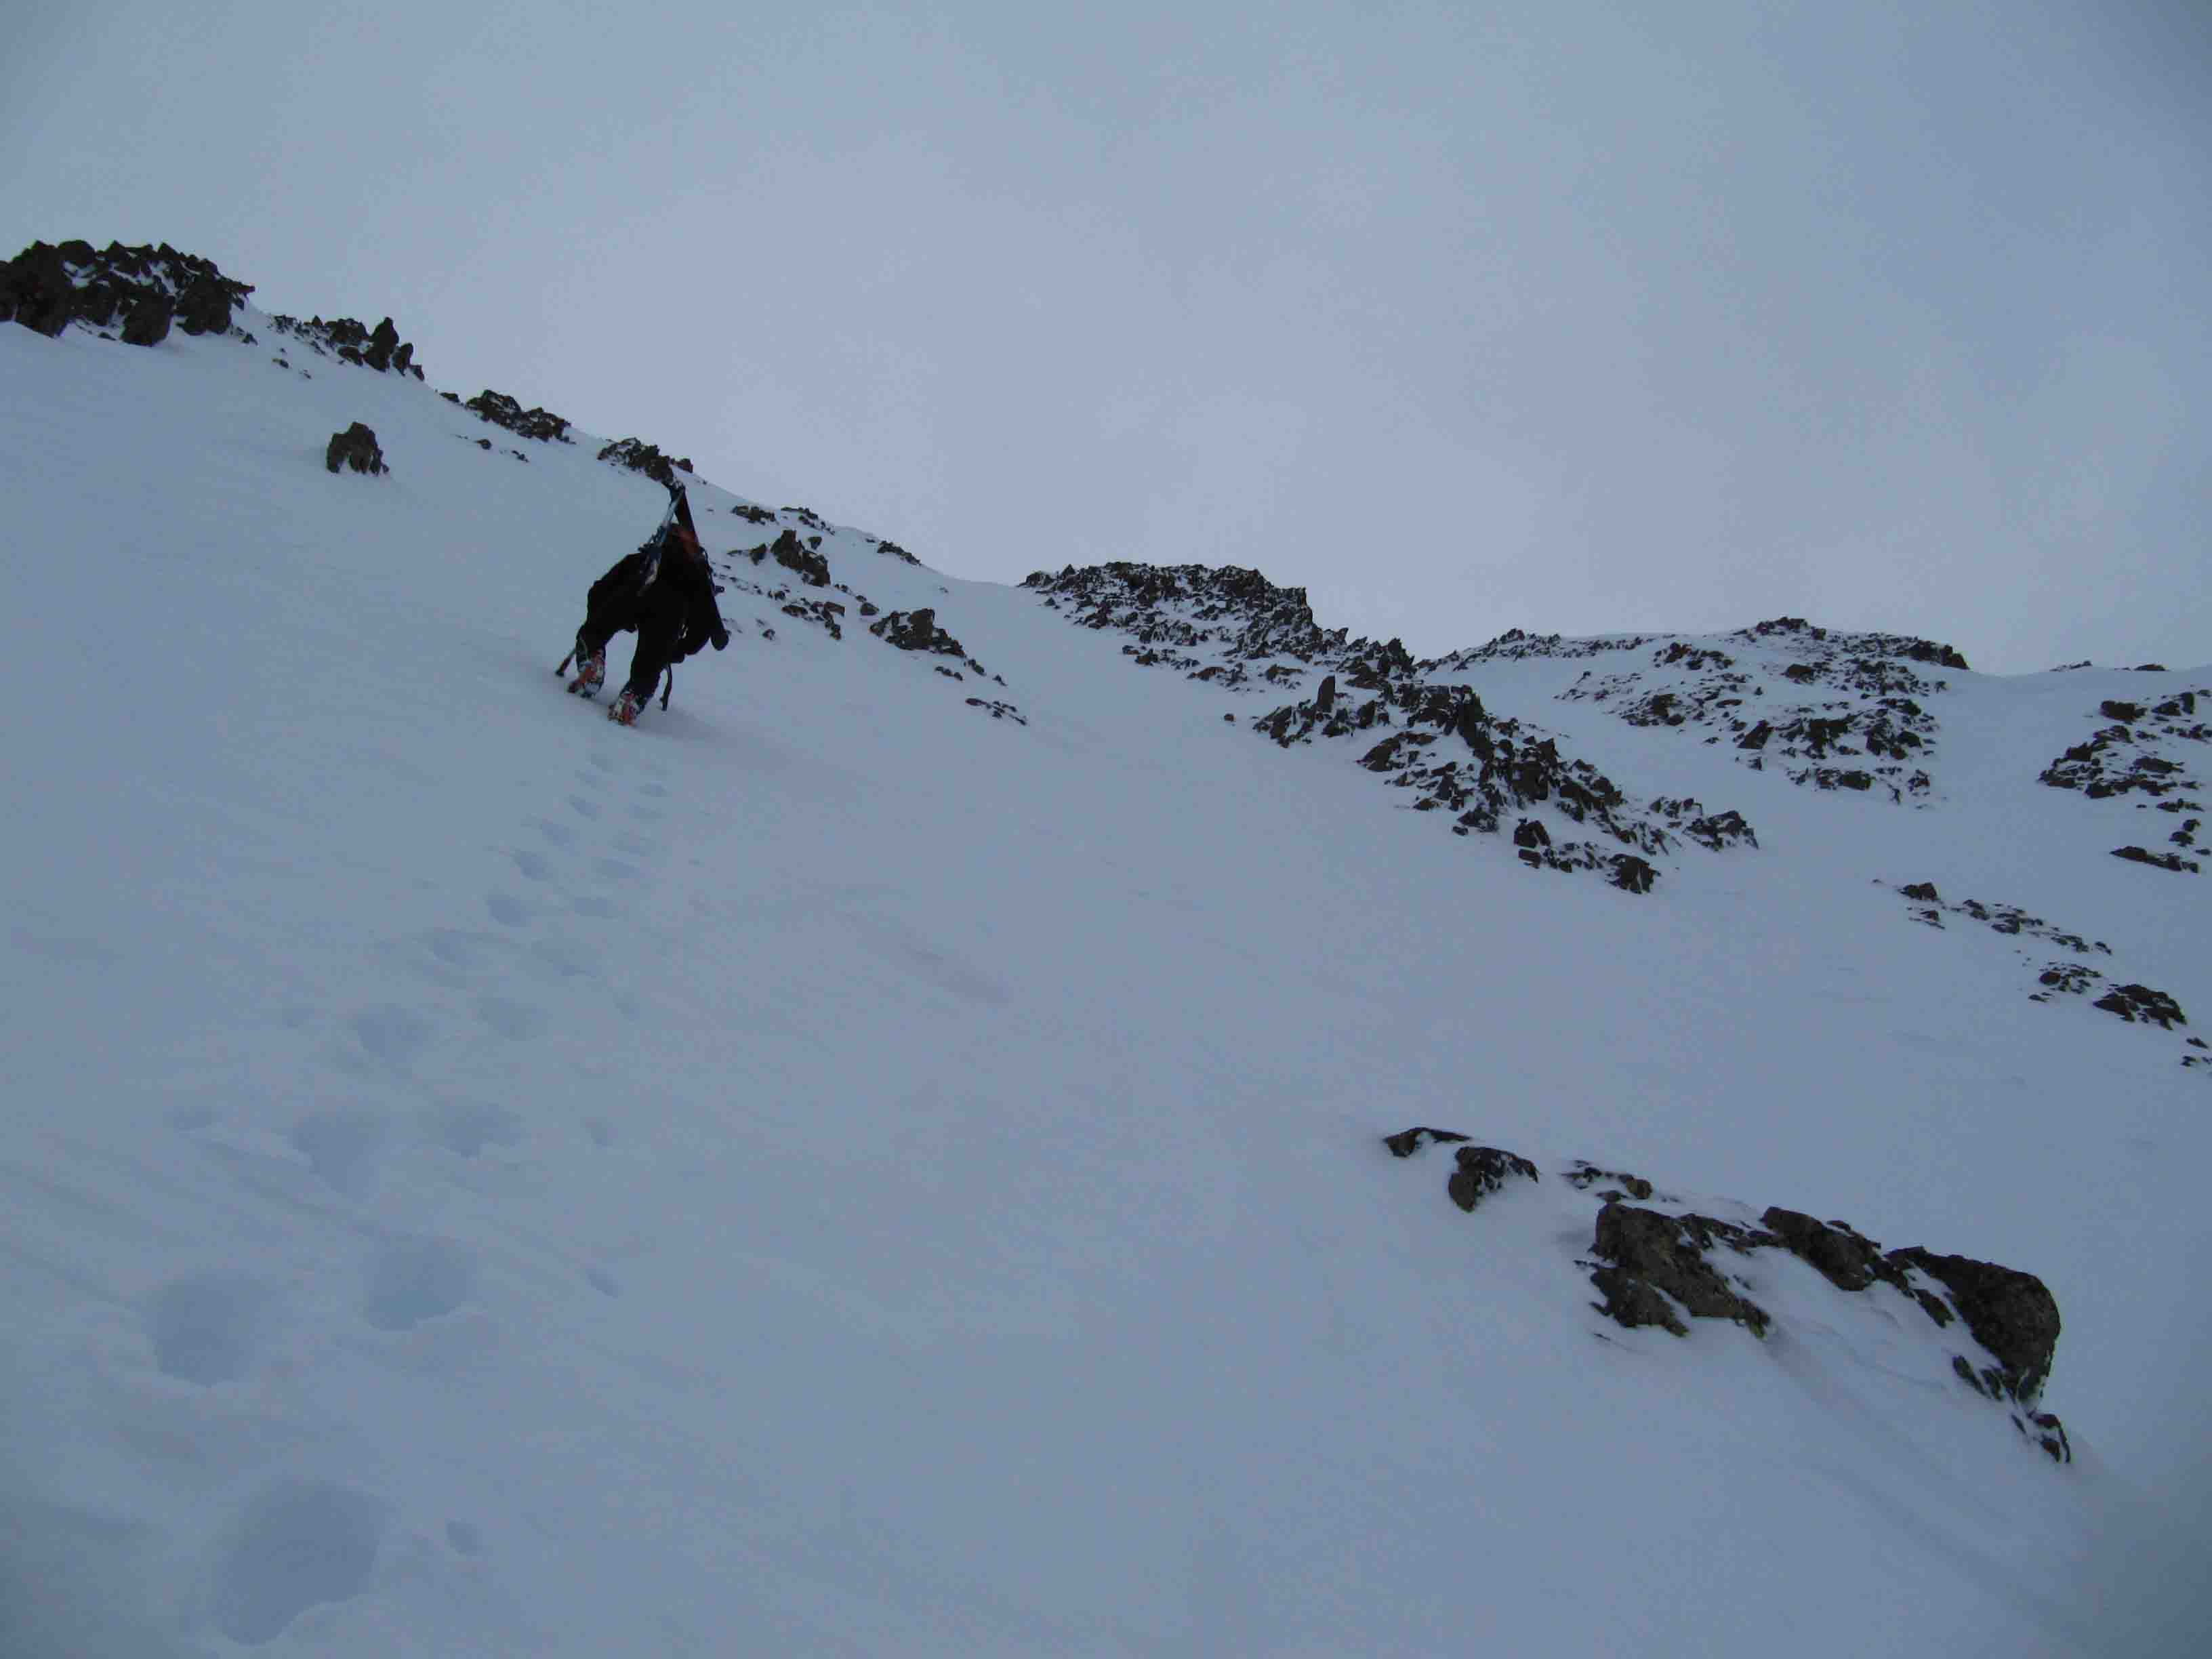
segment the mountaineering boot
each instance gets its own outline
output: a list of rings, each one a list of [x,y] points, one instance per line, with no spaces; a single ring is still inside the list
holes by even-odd
[[[590,647],[580,633],[578,637],[574,661],[576,678],[568,689],[574,693],[589,696],[603,684],[605,670],[605,647]]]
[[[626,685],[609,708],[609,719],[624,726],[633,726],[647,699],[640,696],[630,688]]]

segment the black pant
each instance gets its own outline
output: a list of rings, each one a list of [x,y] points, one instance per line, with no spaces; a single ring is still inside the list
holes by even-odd
[[[635,629],[639,636],[626,686],[641,702],[652,696],[666,668],[683,657],[687,603],[672,584],[657,581],[641,594],[635,592],[636,571],[626,568],[633,561],[627,558],[592,586],[588,598],[586,619],[578,635],[579,649],[603,653],[614,634]]]

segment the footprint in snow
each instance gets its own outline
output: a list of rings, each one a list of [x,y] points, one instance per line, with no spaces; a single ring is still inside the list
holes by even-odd
[[[362,1198],[372,1183],[374,1163],[388,1136],[382,1116],[365,1109],[336,1109],[307,1115],[295,1122],[289,1137],[293,1146],[305,1158],[316,1175],[335,1191],[348,1198]]]
[[[386,1331],[404,1331],[454,1311],[467,1301],[473,1290],[476,1269],[472,1254],[450,1239],[423,1238],[392,1242],[381,1248],[371,1262],[361,1310],[370,1326]]]
[[[169,1376],[206,1387],[235,1380],[245,1375],[277,1325],[282,1299],[276,1287],[239,1270],[216,1269],[179,1277],[160,1286],[148,1300],[143,1317],[157,1368]]]
[[[488,1103],[457,1100],[441,1101],[426,1110],[422,1119],[425,1132],[434,1143],[461,1157],[474,1158],[488,1146],[513,1146],[523,1139],[521,1121],[514,1111]]]
[[[428,1046],[434,1031],[428,1019],[397,1005],[375,1005],[356,1012],[350,1022],[354,1033],[368,1057],[392,1066],[405,1066]]]
[[[257,1646],[276,1638],[301,1613],[316,1605],[345,1601],[368,1588],[388,1522],[391,1507],[375,1496],[336,1481],[286,1480],[263,1492],[234,1520],[216,1567],[210,1607],[216,1627],[234,1642]]]
[[[499,996],[486,994],[477,999],[476,1010],[481,1021],[495,1034],[512,1040],[524,1040],[536,1035],[544,1028],[545,1018],[537,1011]]]

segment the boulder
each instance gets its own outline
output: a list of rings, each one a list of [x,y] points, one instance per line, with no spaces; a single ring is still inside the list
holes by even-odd
[[[121,337],[125,343],[149,347],[160,343],[169,333],[175,310],[173,302],[160,294],[149,292],[142,296],[132,307],[124,322]]]
[[[388,472],[374,430],[356,421],[344,432],[332,434],[326,450],[326,468],[331,473],[338,473],[343,466],[374,477]]]
[[[1936,1255],[1917,1245],[1889,1253],[1890,1262],[1914,1267],[1943,1284],[1972,1336],[2000,1363],[2004,1389],[2023,1404],[2033,1402],[2047,1378],[2061,1328],[2059,1311],[2049,1289],[2033,1275],[1961,1256]]]
[[[392,366],[394,353],[400,348],[400,340],[392,319],[387,315],[376,327],[363,354],[366,365],[380,372],[386,372]]]
[[[1403,1158],[1411,1156],[1425,1144],[1437,1144],[1467,1142],[1472,1138],[1465,1134],[1420,1126],[1414,1127],[1383,1138],[1383,1143],[1396,1158]]]
[[[223,334],[231,327],[232,296],[224,283],[212,274],[204,273],[195,277],[178,298],[175,314],[178,325],[187,335]]]
[[[825,557],[817,551],[802,544],[794,532],[786,527],[768,550],[779,565],[793,571],[806,585],[827,586],[830,582],[830,572]],[[955,654],[963,654],[956,647]]]
[[[1540,1179],[1537,1170],[1530,1160],[1495,1147],[1462,1146],[1455,1153],[1455,1169],[1447,1183],[1448,1194],[1462,1211],[1473,1212],[1483,1197],[1500,1190],[1508,1177],[1517,1176],[1534,1182]]]
[[[0,301],[16,323],[50,337],[58,337],[71,319],[74,289],[59,248],[38,241],[15,258],[0,277]]]
[[[2138,983],[2119,985],[2092,1005],[2131,1023],[2139,1021],[2157,1024],[2169,1031],[2176,1024],[2186,1025],[2188,1022],[2179,1004],[2170,994]]]

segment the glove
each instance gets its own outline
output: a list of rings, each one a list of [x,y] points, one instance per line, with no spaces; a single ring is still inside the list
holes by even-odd
[[[730,641],[730,635],[726,628],[718,628],[712,635],[712,642],[714,648],[719,652],[726,648]]]

